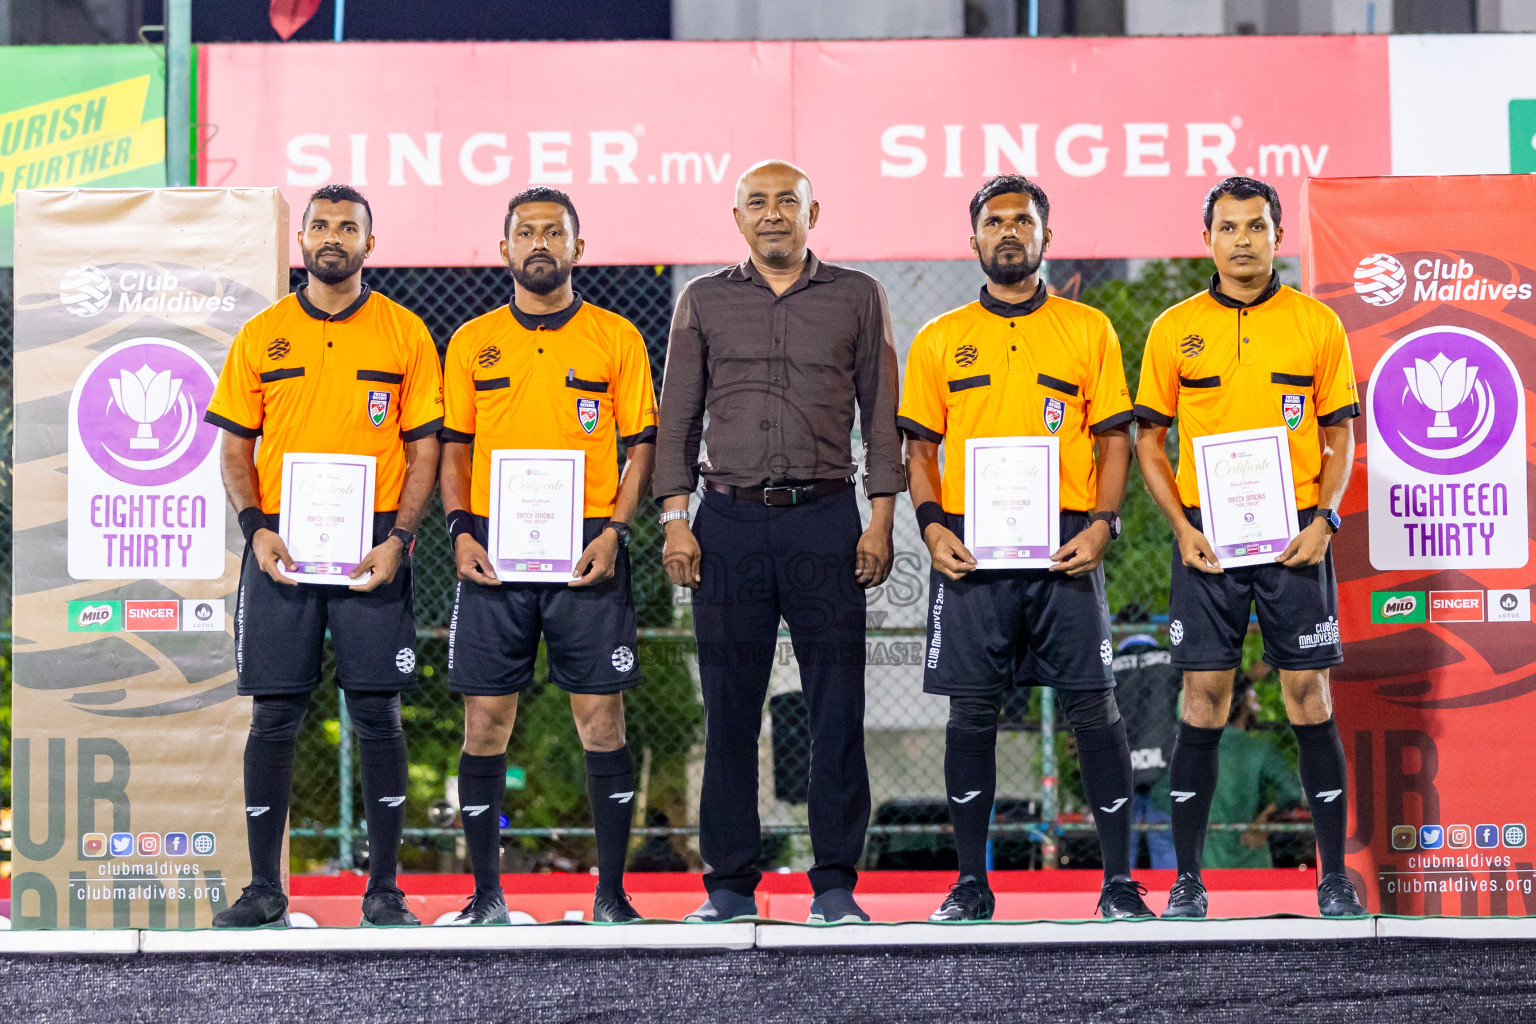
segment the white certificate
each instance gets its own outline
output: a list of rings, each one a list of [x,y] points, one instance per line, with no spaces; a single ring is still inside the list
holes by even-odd
[[[488,554],[496,576],[504,582],[568,582],[583,549],[584,485],[585,451],[561,449],[502,449],[491,452]]]
[[[1034,569],[1050,567],[1050,555],[1060,547],[1059,439],[1053,435],[967,439],[965,452],[964,485],[966,510],[963,541],[976,560],[978,568]]]
[[[1193,438],[1192,445],[1202,513],[1203,532],[1224,569],[1273,562],[1298,532],[1294,485],[1286,427],[1273,427]]]
[[[371,579],[371,572],[354,581],[348,576],[373,547],[373,535],[376,459],[371,456],[289,452],[284,455],[279,533],[298,569],[285,575],[299,582],[350,586]]]

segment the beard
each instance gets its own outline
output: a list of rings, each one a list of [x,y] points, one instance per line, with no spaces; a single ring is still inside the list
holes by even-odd
[[[1039,270],[1043,258],[1037,256],[1031,261],[1026,252],[1021,248],[1008,247],[1003,250],[1018,252],[1022,258],[1015,262],[1002,262],[999,258],[999,251],[994,249],[991,260],[978,255],[979,263],[989,280],[1001,286],[1012,286],[1021,283]]]
[[[571,276],[572,268],[569,264],[563,265],[550,258],[547,264],[543,258],[536,259],[530,258],[520,267],[511,264],[508,269],[516,284],[521,288],[537,295],[547,295],[564,286]],[[538,273],[532,273],[529,269],[530,261],[541,268]]]
[[[363,253],[348,254],[341,250],[333,248],[327,249],[323,248],[318,250],[301,250],[306,271],[326,285],[334,286],[358,273],[363,265],[365,257]],[[320,259],[322,253],[328,255],[334,253],[342,256],[341,263],[327,264]]]

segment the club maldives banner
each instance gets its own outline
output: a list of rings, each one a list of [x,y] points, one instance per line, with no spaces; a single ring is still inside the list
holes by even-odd
[[[242,538],[224,498],[218,468],[218,431],[201,419],[231,340],[243,323],[286,291],[287,209],[279,192],[269,189],[130,189],[22,191],[17,198],[16,267],[13,738],[14,862],[12,919],[16,927],[205,927],[246,879],[240,750],[249,721],[249,701],[236,697],[232,629]]]
[[[1529,770],[1528,722],[1536,711],[1536,626],[1532,623],[1529,493],[1532,430],[1527,421],[1528,384],[1536,380],[1536,241],[1508,226],[1509,211],[1536,207],[1536,178],[1507,176],[1308,181],[1302,207],[1304,287],[1337,311],[1350,336],[1363,416],[1356,422],[1357,460],[1335,549],[1346,662],[1335,671],[1334,704],[1352,769],[1350,864],[1372,911],[1403,914],[1520,915],[1536,913],[1536,846],[1527,836],[1536,819],[1536,781]]]
[[[11,266],[15,199],[17,190],[77,186],[151,186],[164,184],[164,56],[149,46],[0,46],[0,267]]]
[[[200,182],[215,186],[280,186],[295,211],[319,184],[345,180],[364,190],[376,213],[378,265],[493,265],[508,196],[533,183],[568,189],[580,208],[588,263],[706,263],[738,260],[744,248],[731,215],[736,178],[754,161],[784,157],[806,167],[823,208],[811,245],[836,260],[967,258],[967,201],[986,176],[1016,171],[1038,179],[1050,195],[1055,257],[1143,257],[1203,254],[1199,205],[1211,183],[1234,172],[1265,177],[1292,206],[1306,177],[1387,173],[1391,168],[1386,37],[824,41],[820,42],[214,45],[201,49],[199,111],[209,134],[199,153]]]

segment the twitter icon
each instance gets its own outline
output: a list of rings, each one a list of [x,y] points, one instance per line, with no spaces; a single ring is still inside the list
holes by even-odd
[[[1444,842],[1444,832],[1441,825],[1424,825],[1420,827],[1419,844],[1422,849],[1437,849],[1442,847]]]
[[[113,833],[110,838],[109,850],[111,855],[115,857],[132,855],[135,841],[133,833]]]

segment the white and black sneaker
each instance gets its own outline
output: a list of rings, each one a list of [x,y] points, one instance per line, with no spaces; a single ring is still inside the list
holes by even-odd
[[[688,923],[717,923],[729,921],[738,918],[749,918],[758,916],[758,909],[755,897],[720,888],[710,892],[706,900],[697,910],[685,916],[684,921]]]
[[[825,891],[813,899],[807,923],[841,924],[846,923],[866,923],[871,919],[857,904],[850,889],[838,888]]]
[[[935,912],[927,920],[934,922],[982,921],[991,919],[995,909],[995,896],[985,882],[972,875],[963,875],[951,886],[949,895]]]
[[[1098,908],[1101,917],[1108,919],[1131,919],[1152,918],[1156,916],[1145,903],[1143,898],[1147,891],[1145,887],[1128,875],[1116,875],[1103,882]]]
[[[593,919],[594,923],[624,923],[642,920],[641,915],[633,908],[629,895],[621,889],[608,890],[599,887],[594,894]]]
[[[1368,912],[1359,899],[1356,888],[1344,873],[1335,872],[1325,875],[1318,886],[1318,898],[1321,917],[1341,917],[1364,916]]]
[[[509,925],[510,921],[503,893],[499,890],[491,892],[477,891],[468,900],[464,908],[457,917],[441,925],[446,927],[492,925]]]
[[[267,884],[252,884],[244,888],[240,897],[233,905],[216,916],[211,924],[215,928],[289,927],[288,899],[279,886]]]
[[[1199,874],[1188,872],[1179,872],[1170,891],[1168,903],[1162,918],[1182,918],[1199,919],[1207,917],[1208,902],[1207,891]]]

